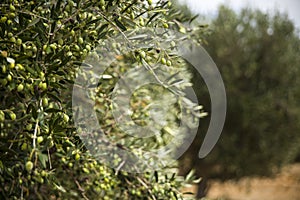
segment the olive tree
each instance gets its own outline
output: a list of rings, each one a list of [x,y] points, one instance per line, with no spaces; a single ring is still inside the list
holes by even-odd
[[[93,57],[101,58],[101,53],[96,51],[96,47],[103,44],[108,39],[129,30],[139,29],[147,27],[177,30],[188,35],[202,32],[202,29],[187,29],[183,23],[186,19],[177,16],[177,12],[169,1],[159,1],[153,4],[151,0],[146,1],[104,0],[97,1],[79,0],[34,1],[20,0],[5,0],[0,3],[0,150],[0,199],[144,199],[177,199],[182,197],[178,190],[182,181],[167,169],[160,172],[136,174],[131,174],[118,169],[112,169],[94,157],[88,150],[78,134],[78,130],[74,123],[74,118],[72,110],[72,89],[76,77],[83,62],[92,53]],[[109,100],[111,90],[119,75],[139,64],[146,62],[154,64],[161,63],[164,67],[174,71],[185,68],[184,64],[177,62],[179,58],[170,54],[168,50],[163,51],[147,48],[119,56],[116,63],[106,70],[110,80],[104,80],[96,86],[95,109],[98,113],[100,124],[104,124],[106,133],[113,137],[123,137],[122,132],[116,127],[108,110],[110,106]],[[143,125],[146,114],[142,111],[149,102],[144,101],[158,98],[158,94],[166,91],[162,85],[153,91],[148,88],[143,88],[137,92],[131,102],[134,112],[132,119]],[[161,138],[154,139],[147,141],[148,147],[164,145],[164,141],[168,140],[165,133]],[[174,105],[168,125],[176,124],[178,119],[177,106]],[[187,71],[181,74],[187,81],[191,78]],[[135,141],[132,148],[141,147],[140,141]],[[173,40],[170,48],[175,48],[176,44]],[[123,47],[116,43],[115,49]]]

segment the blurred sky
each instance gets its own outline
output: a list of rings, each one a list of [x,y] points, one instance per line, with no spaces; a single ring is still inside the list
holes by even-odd
[[[232,8],[237,11],[245,7],[258,8],[264,11],[273,12],[276,10],[283,12],[288,13],[289,17],[295,24],[300,29],[300,0],[179,0],[180,3],[186,2],[191,10],[196,13],[199,13],[204,15],[213,17],[217,14],[218,6],[221,4],[229,5]]]

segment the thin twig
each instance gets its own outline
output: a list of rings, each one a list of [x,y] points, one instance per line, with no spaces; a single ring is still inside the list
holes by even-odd
[[[81,193],[82,197],[86,200],[90,200],[89,199],[85,194],[85,190],[80,186],[79,182],[75,179],[74,180],[78,188]]]
[[[49,163],[50,171],[52,169],[51,156],[50,158],[49,148],[47,148],[48,155]]]
[[[34,131],[33,140],[33,149],[36,149],[36,142],[38,127],[39,123],[39,119],[37,119],[36,122]],[[40,100],[39,104],[42,108],[41,104],[42,106],[42,100]],[[38,109],[38,113],[42,110]]]
[[[144,182],[138,177],[137,176],[137,180],[147,189],[153,200],[156,200],[156,198],[153,194],[151,190],[149,189],[148,185]]]
[[[37,118],[34,131],[33,140],[33,149],[37,148],[36,147],[36,143],[37,133],[39,121]]]

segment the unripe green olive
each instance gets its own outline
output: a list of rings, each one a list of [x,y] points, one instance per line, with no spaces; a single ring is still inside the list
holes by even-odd
[[[42,103],[43,107],[48,107],[49,103],[48,102],[48,98],[44,97],[42,100]]]
[[[0,122],[4,122],[5,118],[5,116],[4,112],[0,110]]]
[[[68,57],[70,57],[74,54],[70,51],[68,51],[67,54]]]
[[[75,160],[78,161],[80,159],[80,155],[77,153],[75,156]]]
[[[165,58],[162,58],[161,61],[161,63],[165,65],[167,62]]]
[[[103,6],[105,5],[105,0],[100,0],[100,5]]]
[[[140,51],[140,54],[142,58],[145,58],[146,57],[146,53],[144,51]]]
[[[43,137],[42,136],[38,136],[37,139],[37,143],[39,144],[43,142]]]
[[[19,64],[17,64],[16,69],[19,70],[23,71],[24,69],[23,65]]]
[[[6,79],[8,80],[6,81],[10,81],[8,82],[12,81],[12,76],[9,74]]]
[[[5,65],[2,65],[2,73],[6,73],[6,69],[7,70]]]
[[[132,11],[130,15],[131,19],[134,19],[135,17],[135,15]]]
[[[7,32],[7,37],[10,38],[14,37],[13,36],[13,33],[9,32],[8,34]]]
[[[1,17],[0,21],[1,23],[5,23],[7,21],[7,17],[6,16],[2,16],[4,17]]]
[[[26,151],[28,147],[27,143],[23,143],[21,147],[21,150],[25,151],[25,149]]]
[[[12,61],[9,65],[10,69],[16,68],[15,67],[15,63],[13,62]]]
[[[22,83],[18,85],[17,90],[19,92],[23,91],[24,87],[24,85]]]
[[[171,66],[172,64],[172,63],[169,59],[166,64],[168,65],[166,66]]]
[[[15,37],[11,37],[10,40],[10,42],[16,43],[16,38]]]
[[[37,48],[38,47],[34,46],[33,45],[32,50],[35,54],[37,52]]]
[[[50,43],[50,47],[54,50],[58,49],[57,48],[57,44],[55,43],[51,44]]]
[[[25,169],[29,172],[31,172],[33,168],[33,163],[31,161],[27,161],[25,165]]]
[[[165,28],[169,28],[169,27],[168,23],[163,23],[163,27]]]
[[[70,34],[72,35],[70,36],[75,36],[75,31],[73,30],[71,30]]]
[[[80,51],[80,47],[78,45],[74,45],[74,47],[76,51]]]
[[[45,183],[44,182],[44,180],[41,176],[37,178],[37,181],[41,184]]]
[[[16,120],[16,114],[15,113],[11,111],[9,114],[9,115],[12,121],[13,119],[13,121]]]
[[[38,87],[44,91],[47,89],[47,83],[40,82]]]
[[[91,51],[91,46],[90,45],[86,45],[85,48],[88,50],[86,51]]]
[[[78,39],[78,43],[81,44],[83,44],[84,41],[82,37],[79,37]]]
[[[15,11],[16,10],[14,6],[13,6],[11,3],[9,7],[10,11]]]
[[[47,172],[44,170],[41,171],[41,176],[46,177],[47,177],[48,173],[47,175]]]
[[[12,12],[10,13],[9,14],[10,19],[11,18],[15,18],[16,14]]]
[[[141,16],[139,23],[140,26],[145,26],[144,20]]]
[[[64,43],[63,39],[60,38],[58,41],[59,46],[60,45],[63,45]]]
[[[186,29],[184,27],[180,27],[179,32],[186,34],[184,33],[186,33]]]
[[[69,121],[69,116],[67,114],[63,113],[62,115],[64,122],[68,123],[67,122]]]
[[[22,41],[19,37],[16,42],[16,44],[20,46],[22,43]]]

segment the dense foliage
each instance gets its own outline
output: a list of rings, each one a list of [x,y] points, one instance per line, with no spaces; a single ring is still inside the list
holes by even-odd
[[[199,133],[199,138],[182,159],[188,165],[181,169],[184,173],[193,166],[198,169],[200,175],[209,177],[236,178],[247,175],[269,175],[275,169],[293,161],[300,151],[299,119],[300,115],[299,104],[299,65],[300,41],[293,23],[286,15],[279,13],[272,15],[255,10],[243,9],[239,15],[229,8],[221,7],[218,16],[213,22],[212,34],[206,38],[207,43],[205,47],[219,68],[225,83],[228,100],[227,118],[224,129],[219,142],[212,153],[206,159],[197,161],[193,159],[201,144],[201,139],[206,130],[202,127]],[[210,101],[205,88],[199,88],[199,94],[202,98],[202,102],[207,109],[210,107]]]
[[[0,3],[0,124],[0,199],[141,199],[177,199],[182,197],[179,191],[180,181],[175,175],[175,171],[171,173],[163,172],[147,173],[135,175],[112,169],[98,162],[86,149],[76,131],[73,121],[71,105],[71,93],[76,73],[82,62],[95,46],[101,45],[107,39],[126,30],[138,29],[144,27],[155,27],[168,28],[188,34],[202,33],[201,29],[186,29],[182,23],[187,19],[181,19],[177,10],[167,1],[159,1],[155,4],[150,0],[146,1],[110,0],[67,0],[47,1],[5,0]],[[159,63],[176,73],[176,69],[184,69],[184,65],[166,51],[157,51],[148,49],[135,52],[130,52],[118,61],[124,63],[128,57],[128,64],[113,65],[108,71],[112,80],[105,80],[99,85],[95,108],[99,113],[100,123],[107,125],[106,130],[111,137],[123,137],[111,120],[111,114],[107,114],[110,106],[108,102],[109,93],[119,74],[131,68],[133,64],[140,64],[146,61],[154,64]],[[148,117],[138,110],[144,109],[149,102],[143,101],[157,99],[157,95],[142,88],[131,102],[134,112],[133,119],[138,123],[145,123],[139,118]],[[151,140],[148,144],[163,145],[167,137]],[[169,117],[170,124],[176,124],[177,116]],[[185,80],[189,80],[189,73],[184,72]],[[157,87],[156,92],[162,93],[164,89]],[[172,49],[176,46],[173,40]],[[116,44],[116,48],[123,48]]]

